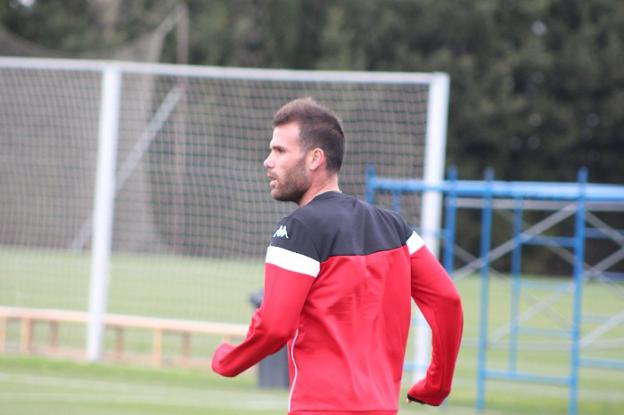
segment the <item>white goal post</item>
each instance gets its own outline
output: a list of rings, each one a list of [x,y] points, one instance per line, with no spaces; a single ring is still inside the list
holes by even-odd
[[[270,199],[262,166],[268,150],[272,115],[281,105],[297,97],[310,96],[333,109],[343,118],[347,140],[347,153],[341,174],[342,190],[363,198],[366,166],[373,163],[379,176],[419,178],[432,183],[440,181],[444,173],[449,79],[444,73],[410,73],[284,70],[210,67],[102,61],[0,57],[0,192],[0,259],[9,265],[0,281],[0,305],[9,306],[90,310],[91,325],[85,340],[91,360],[99,358],[103,341],[101,320],[104,312],[173,318],[241,323],[249,316],[248,291],[262,287],[262,259],[274,224],[294,207]],[[440,195],[426,193],[423,197],[406,195],[400,213],[419,230],[431,250],[437,254],[441,209]],[[418,368],[425,366],[430,340],[419,327]],[[391,207],[391,196],[379,195],[377,203]]]

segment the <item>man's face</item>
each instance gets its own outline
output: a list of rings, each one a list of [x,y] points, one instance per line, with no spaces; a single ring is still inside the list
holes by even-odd
[[[301,145],[299,137],[299,127],[297,123],[289,123],[274,128],[273,135],[270,144],[270,153],[264,162],[264,166],[267,170],[267,175],[270,181],[271,196],[275,199],[281,201],[290,201],[298,203],[309,188],[310,186],[310,180],[306,165],[306,152]]]

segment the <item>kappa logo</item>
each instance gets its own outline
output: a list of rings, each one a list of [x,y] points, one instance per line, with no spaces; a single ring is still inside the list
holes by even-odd
[[[273,235],[273,237],[283,238],[287,238],[288,240],[288,235],[286,225],[281,225],[275,232]]]

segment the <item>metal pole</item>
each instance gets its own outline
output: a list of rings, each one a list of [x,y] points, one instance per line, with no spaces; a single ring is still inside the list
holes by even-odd
[[[423,181],[429,185],[437,185],[443,181],[445,158],[447,120],[450,79],[448,75],[443,73],[434,73],[431,80],[428,100],[424,174]],[[442,197],[441,193],[436,191],[425,191],[422,198],[421,213],[421,235],[426,245],[434,256],[438,257],[439,251],[439,232],[441,227]],[[427,365],[430,359],[431,335],[430,328],[419,309],[416,316],[416,339],[415,343],[416,369],[413,373],[413,382],[417,381],[425,375]]]
[[[445,228],[444,234],[445,236],[444,255],[443,264],[448,273],[452,274],[454,267],[455,224],[456,220],[457,204],[456,189],[458,174],[456,166],[448,169],[448,178],[450,185],[449,191],[446,195]]]
[[[578,406],[578,380],[580,361],[580,342],[582,318],[582,301],[584,270],[585,225],[585,197],[587,178],[588,174],[586,168],[581,168],[578,173],[579,197],[578,197],[575,221],[575,226],[574,249],[575,253],[574,264],[574,282],[575,288],[574,292],[573,309],[572,338],[570,366],[570,389],[568,415],[576,415]]]
[[[480,317],[479,340],[478,363],[477,391],[476,408],[479,412],[485,408],[485,384],[487,373],[487,366],[488,328],[489,288],[489,271],[490,261],[489,254],[491,243],[492,209],[492,181],[494,177],[492,169],[487,169],[485,175],[486,184],[484,194],[484,204],[482,212],[482,220],[480,250],[481,254],[481,264],[480,279],[481,283],[480,298]]]
[[[435,74],[430,86],[427,114],[427,121],[424,174],[423,181],[428,185],[438,185],[443,181],[445,158],[448,97],[450,80],[448,74]],[[421,216],[421,233],[426,245],[437,258],[438,255],[439,242],[438,238],[441,221],[442,203],[442,194],[437,191],[428,190],[423,193]]]
[[[89,322],[87,330],[87,360],[96,361],[101,357],[103,332],[103,322],[107,304],[113,217],[115,190],[115,171],[121,89],[121,72],[116,66],[109,66],[104,70],[102,78],[102,92],[99,125],[99,136],[95,202],[93,226],[90,293],[89,294]]]
[[[515,209],[514,207],[513,230],[515,245],[512,254],[512,289],[511,293],[510,318],[509,356],[508,365],[508,370],[515,373],[517,366],[517,343],[519,319],[520,310],[519,309],[519,301],[521,285],[521,260],[523,239],[522,237],[523,215],[523,203],[522,199],[517,199]]]
[[[366,176],[365,191],[365,198],[368,204],[375,204],[375,188],[374,183],[376,175],[375,166],[371,164],[368,164],[365,172]]]
[[[392,210],[400,214],[401,208],[401,192],[398,190],[393,190],[392,193]]]

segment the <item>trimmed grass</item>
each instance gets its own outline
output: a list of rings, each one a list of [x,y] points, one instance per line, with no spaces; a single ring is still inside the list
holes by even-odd
[[[122,415],[162,414],[193,415],[197,414],[228,415],[246,413],[274,415],[287,413],[287,391],[256,388],[253,370],[233,379],[224,379],[206,371],[175,369],[153,369],[104,364],[83,364],[32,357],[0,357],[0,415],[73,414],[88,415],[113,413]],[[538,385],[493,383],[488,387],[491,398],[484,415],[567,414],[566,398],[568,393],[562,388],[544,388]],[[433,413],[461,415],[473,414],[473,394],[468,384],[473,382],[459,374],[450,403],[440,408],[401,404],[400,414]],[[621,385],[613,383],[608,391],[590,387],[581,393],[580,414],[620,414],[624,406],[624,398],[621,393]]]
[[[254,370],[234,379],[222,379],[205,370],[153,369],[104,364],[96,365],[5,355],[0,357],[0,414],[174,414],[282,414],[286,412],[288,392],[257,389]],[[108,310],[114,313],[246,323],[252,311],[248,295],[262,286],[263,260],[212,260],[171,256],[115,255],[112,260]],[[0,305],[86,310],[89,280],[89,256],[46,250],[0,249]],[[524,323],[530,327],[552,332],[551,336],[523,334],[519,339],[517,370],[553,376],[567,376],[569,369],[569,341],[553,332],[567,327],[571,318],[571,295],[554,293],[555,286],[567,283],[568,279],[524,278],[529,282],[547,282],[549,289],[523,287],[520,307],[522,314],[551,298],[557,297],[549,307]],[[448,404],[439,409],[417,405],[401,406],[401,413],[438,413],[473,414],[476,391],[477,343],[479,332],[479,279],[470,277],[456,282],[463,299],[465,314],[465,334],[452,396]],[[568,388],[540,384],[487,381],[487,415],[567,414]],[[624,413],[624,371],[580,368],[579,413],[595,415]],[[488,365],[502,371],[509,365],[508,338],[503,329],[510,318],[510,281],[493,277],[490,284],[489,327],[490,338],[501,332],[500,340],[488,350]],[[593,317],[583,324],[583,336],[602,324],[598,317],[622,312],[624,284],[608,286],[590,282],[584,286],[583,314]],[[586,356],[624,360],[624,327],[618,326],[582,351]],[[125,341],[130,352],[143,353],[151,348],[151,333],[138,331],[127,333]],[[84,327],[62,326],[60,343],[65,346],[84,347]],[[209,358],[219,339],[209,336],[193,338],[192,350],[195,357]],[[174,354],[179,348],[179,337],[166,336],[164,352]],[[12,323],[7,337],[13,346],[18,340],[18,327]],[[44,339],[48,327],[37,327],[36,337]],[[112,333],[107,333],[105,340],[109,351],[113,346]],[[404,388],[411,382],[411,374],[405,373]]]
[[[40,358],[11,358],[1,357],[0,362],[0,415],[67,414],[203,414],[226,415],[245,413],[266,414],[285,413],[287,397],[286,391],[258,390],[250,374],[225,382],[208,372],[170,369],[150,369],[101,364],[91,365],[47,360]]]

